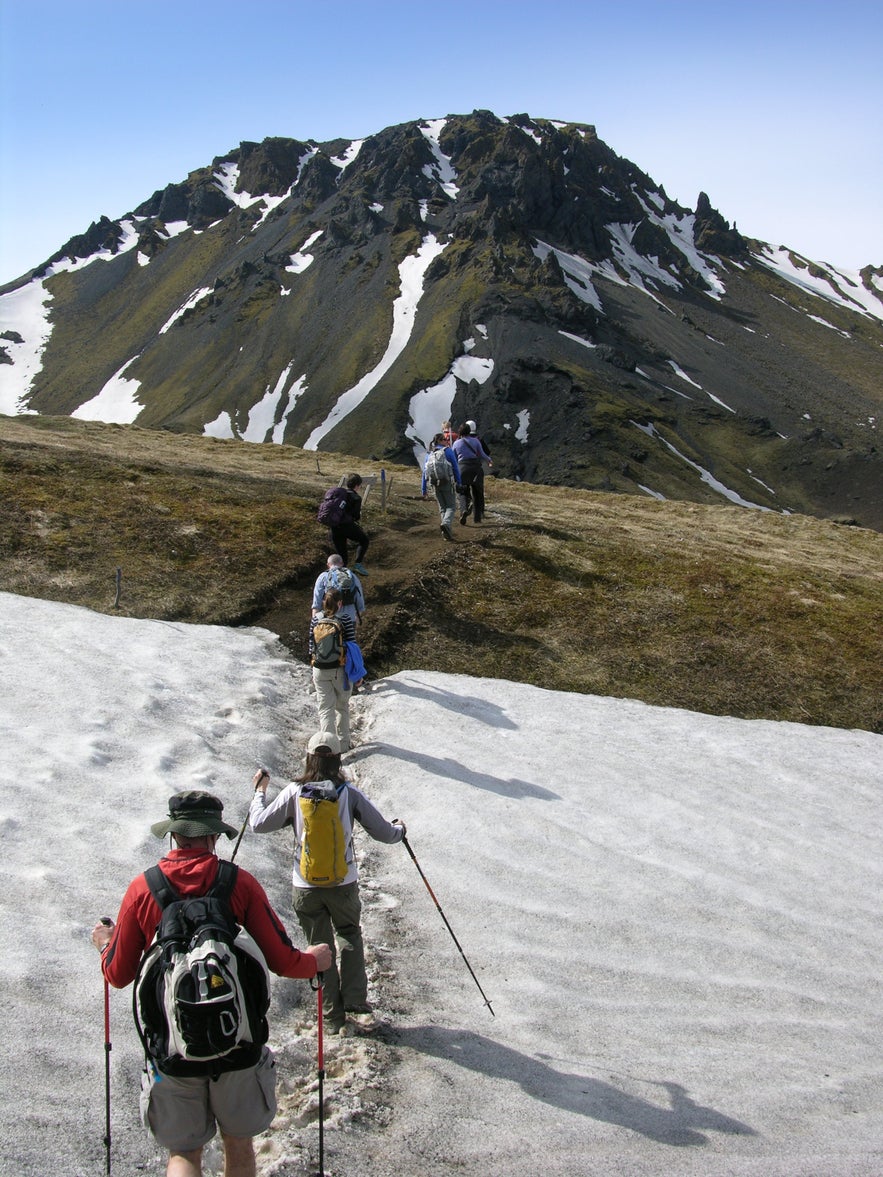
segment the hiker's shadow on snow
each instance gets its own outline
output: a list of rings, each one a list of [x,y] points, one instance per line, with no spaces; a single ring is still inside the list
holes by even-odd
[[[662,1081],[653,1084],[668,1092],[668,1106],[661,1106],[591,1076],[559,1071],[540,1059],[511,1049],[481,1035],[431,1026],[418,1026],[396,1030],[395,1040],[399,1045],[449,1061],[492,1078],[516,1082],[528,1096],[566,1111],[626,1128],[661,1144],[680,1147],[701,1146],[709,1143],[707,1132],[719,1132],[734,1135],[757,1136],[757,1132],[746,1124],[693,1101],[679,1084]]]
[[[515,778],[501,779],[462,764],[453,759],[438,757],[388,744],[369,742],[360,746],[350,757],[351,763],[372,755],[380,754],[412,763],[424,771],[444,779],[457,780],[469,785],[515,799],[531,797],[541,800],[561,800],[560,795],[539,785]]]
[[[385,679],[373,686],[371,694],[395,693],[428,701],[453,711],[461,718],[470,718],[487,724],[494,727],[516,730],[518,725],[507,717],[503,708],[484,699],[472,697],[426,684],[419,684]]]

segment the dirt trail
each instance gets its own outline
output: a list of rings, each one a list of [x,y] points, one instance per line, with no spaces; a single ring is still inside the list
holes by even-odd
[[[371,540],[366,563],[369,575],[361,578],[366,601],[365,617],[358,634],[358,640],[364,651],[368,651],[391,622],[404,586],[413,581],[420,569],[442,556],[452,545],[443,539],[440,531],[438,510],[434,497],[430,496],[424,501],[418,493],[408,492],[397,497],[408,503],[408,512],[418,519],[400,517],[391,511],[384,514],[370,496],[364,508],[362,522]],[[315,579],[324,568],[324,564],[316,568],[314,577],[302,578],[278,590],[273,603],[249,616],[248,624],[265,628],[277,634],[294,656],[306,662],[312,595]],[[488,535],[484,527],[462,526],[454,521],[455,544],[479,542]]]

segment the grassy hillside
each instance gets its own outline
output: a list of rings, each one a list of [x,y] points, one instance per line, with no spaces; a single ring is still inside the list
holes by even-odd
[[[386,466],[390,491],[383,511],[379,488],[368,494],[363,517],[372,536],[367,582],[368,612],[360,637],[372,677],[418,666],[529,682],[549,688],[618,696],[713,713],[883,730],[883,537],[873,532],[803,517],[545,487],[494,479],[488,486],[489,514],[483,526],[455,527],[456,544],[442,542],[434,500],[421,501],[416,469]],[[214,623],[266,625],[304,657],[312,583],[329,550],[314,512],[322,491],[350,469],[379,474],[380,464],[334,455],[52,418],[0,418],[0,589],[132,616]]]

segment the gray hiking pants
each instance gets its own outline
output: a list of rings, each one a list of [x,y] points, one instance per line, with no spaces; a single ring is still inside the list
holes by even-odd
[[[332,967],[324,972],[323,1010],[325,1019],[334,1029],[344,1024],[345,1010],[367,1005],[367,981],[362,934],[360,926],[361,905],[358,882],[332,887],[294,887],[293,892],[293,906],[300,926],[310,945],[324,943],[330,944],[333,956]]]
[[[456,492],[454,482],[442,482],[433,488],[440,513],[440,521],[442,526],[452,527],[456,506]]]

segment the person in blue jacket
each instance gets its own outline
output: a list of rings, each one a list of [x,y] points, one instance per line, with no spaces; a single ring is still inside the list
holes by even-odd
[[[457,500],[457,488],[461,482],[460,469],[454,449],[445,443],[444,435],[440,433],[433,438],[424,464],[421,491],[423,498],[427,496],[427,487],[431,486],[434,492],[440,513],[440,528],[444,538],[449,541],[453,540],[452,525],[455,513]]]

